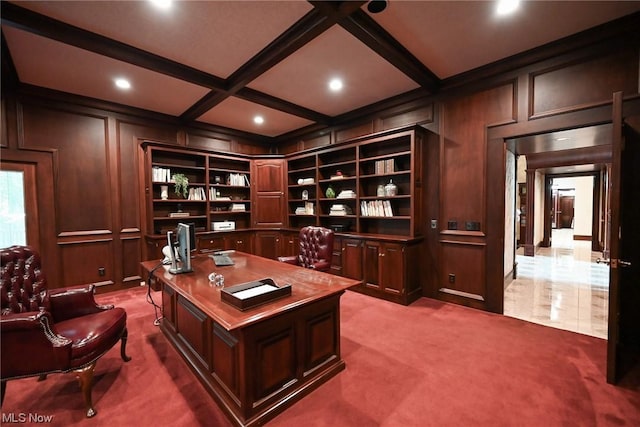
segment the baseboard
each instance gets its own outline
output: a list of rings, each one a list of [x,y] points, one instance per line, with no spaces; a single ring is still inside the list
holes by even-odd
[[[592,240],[592,236],[590,235],[578,235],[574,234],[573,239],[573,240],[580,241],[590,241]]]

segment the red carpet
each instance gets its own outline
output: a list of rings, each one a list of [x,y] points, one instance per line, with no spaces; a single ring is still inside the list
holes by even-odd
[[[342,300],[342,353],[347,369],[270,422],[268,426],[421,426],[640,426],[640,390],[639,386],[615,387],[605,383],[606,342],[599,339],[544,327],[455,305],[424,299],[405,307],[347,291]],[[145,302],[146,287],[99,296],[100,302],[117,304],[127,309],[129,330],[128,354],[134,358],[130,363],[122,363],[118,345],[98,362],[93,395],[98,416],[85,420],[80,390],[72,374],[55,374],[39,384],[35,378],[9,381],[2,411],[2,425],[22,415],[54,416],[50,426],[84,425],[89,426],[226,426],[230,424],[153,322],[153,308]]]

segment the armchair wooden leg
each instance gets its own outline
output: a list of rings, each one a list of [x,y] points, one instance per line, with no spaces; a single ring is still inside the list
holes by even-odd
[[[128,335],[128,330],[125,328],[121,338],[121,358],[126,362],[130,361],[131,357],[127,356],[126,353],[126,346]]]
[[[43,381],[47,379],[47,374],[44,374],[39,376],[37,381],[39,381],[37,382]]]
[[[86,415],[87,418],[91,418],[97,414],[97,411],[93,408],[92,399],[92,394],[93,376],[96,362],[94,362],[86,367],[75,371],[78,380],[81,388],[85,404],[87,410]]]

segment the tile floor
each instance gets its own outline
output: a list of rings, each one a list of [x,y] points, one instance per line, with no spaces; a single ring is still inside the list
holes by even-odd
[[[534,257],[526,257],[522,255],[522,248],[518,249],[516,256],[518,277],[506,287],[504,295],[504,315],[548,326],[606,339],[608,326],[609,284],[609,266],[594,263],[601,253],[591,251],[591,241],[573,241],[573,230],[569,229],[552,230],[552,248],[540,248]]]

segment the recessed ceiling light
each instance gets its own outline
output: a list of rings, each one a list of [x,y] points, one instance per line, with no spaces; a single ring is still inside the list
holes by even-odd
[[[335,92],[340,91],[343,87],[343,83],[341,79],[335,78],[329,82],[329,87],[331,91]]]
[[[496,13],[502,16],[510,14],[514,12],[519,6],[520,0],[498,0],[496,8]]]
[[[116,79],[115,80],[115,85],[119,88],[125,90],[127,90],[131,88],[131,84],[130,83],[127,79],[122,78],[118,78]]]
[[[165,9],[166,10],[172,7],[172,0],[149,0],[152,4],[161,9]]]
[[[263,117],[258,115],[253,118],[254,123],[260,125],[264,123],[264,119]]]

